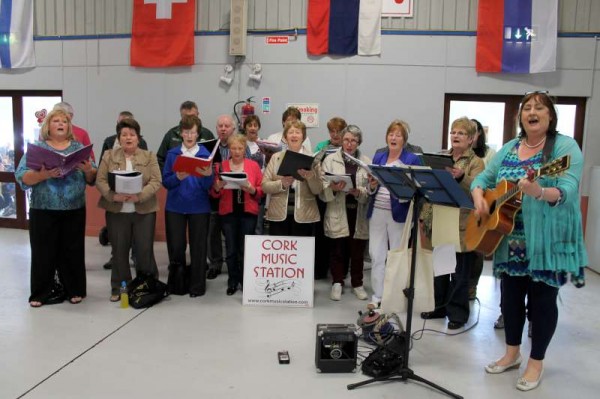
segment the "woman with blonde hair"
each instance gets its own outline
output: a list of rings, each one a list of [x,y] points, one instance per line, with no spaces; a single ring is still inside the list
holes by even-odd
[[[85,248],[86,201],[85,196],[86,184],[93,186],[97,171],[91,159],[84,161],[72,172],[62,176],[60,168],[46,169],[43,165],[39,171],[27,166],[27,153],[21,160],[15,174],[16,179],[23,190],[31,189],[29,220],[29,231],[31,247],[31,293],[29,301],[31,307],[39,307],[45,304],[62,302],[65,298],[74,304],[80,303],[86,295]],[[80,149],[84,146],[75,140],[72,131],[71,118],[63,108],[56,108],[48,114],[41,128],[41,141],[35,144],[45,148],[66,155]],[[56,293],[55,273],[64,287],[64,295]]]
[[[469,319],[470,311],[468,295],[468,285],[471,267],[476,259],[476,253],[472,251],[466,253],[465,246],[465,240],[466,220],[471,210],[465,209],[460,209],[459,228],[461,247],[461,251],[456,253],[456,268],[454,273],[435,277],[434,282],[435,302],[436,310],[429,312],[423,312],[420,316],[424,319],[443,318],[448,317],[448,329],[457,329],[463,327]],[[472,146],[476,133],[476,124],[466,117],[462,117],[455,120],[451,126],[451,148],[447,153],[453,156],[454,166],[448,170],[456,181],[468,195],[471,183],[484,168],[483,160],[474,154]],[[431,241],[432,233],[432,222],[433,218],[431,207],[427,205],[421,214],[426,235]]]
[[[310,170],[301,169],[296,172],[304,179],[299,181],[292,176],[279,176],[277,172],[287,151],[304,153],[303,143],[306,138],[306,127],[302,121],[295,121],[286,123],[282,138],[287,142],[287,149],[273,155],[265,171],[262,183],[262,188],[265,193],[271,195],[265,218],[270,222],[270,235],[312,236],[313,232],[313,224],[320,219],[316,197],[322,190],[323,186],[321,178],[321,168],[318,162],[314,162]]]
[[[234,294],[238,289],[243,287],[243,274],[245,235],[254,235],[259,211],[259,201],[263,194],[261,185],[262,181],[262,174],[259,165],[253,160],[245,157],[247,140],[245,136],[237,133],[228,138],[228,146],[230,153],[230,159],[223,161],[217,172],[217,177],[210,192],[212,196],[219,199],[219,215],[222,219],[222,227],[225,238],[226,254],[226,261],[228,269],[228,287],[225,293],[229,296]],[[218,177],[220,172],[233,172],[244,173],[247,178],[247,182],[234,189],[226,189],[226,182]]]
[[[409,205],[408,201],[393,198],[387,188],[378,184],[377,180],[369,176],[369,183],[368,187],[370,198],[367,216],[369,220],[369,250],[371,258],[371,284],[373,291],[370,307],[379,307],[383,294],[383,285],[385,274],[385,266],[388,250],[399,247],[402,231],[408,211]],[[396,166],[409,165],[420,165],[420,159],[414,154],[404,150],[408,136],[409,128],[407,122],[400,120],[393,120],[387,128],[385,138],[387,146],[384,150],[376,153],[372,163],[376,165]]]

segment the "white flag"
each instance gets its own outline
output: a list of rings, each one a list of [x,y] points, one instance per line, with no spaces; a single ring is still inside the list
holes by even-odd
[[[36,67],[35,59],[33,37],[33,1],[15,0],[0,0],[0,68],[7,69]]]

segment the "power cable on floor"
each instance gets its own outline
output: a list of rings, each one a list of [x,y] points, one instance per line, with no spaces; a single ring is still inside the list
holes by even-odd
[[[72,359],[56,370],[48,376],[39,382],[22,394],[15,399],[20,399],[24,397],[29,393],[48,380],[57,374],[72,363],[103,342],[108,338],[113,335],[124,327],[131,322],[141,315],[150,308],[146,308],[129,320],[110,333],[105,336],[98,341],[87,349]]]

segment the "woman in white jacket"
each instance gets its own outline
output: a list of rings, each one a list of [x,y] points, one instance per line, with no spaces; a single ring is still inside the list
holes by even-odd
[[[369,235],[367,217],[368,194],[366,189],[368,178],[366,172],[350,160],[345,154],[358,158],[365,163],[369,164],[371,160],[359,153],[358,148],[362,142],[362,133],[359,127],[355,125],[349,125],[342,132],[342,148],[336,152],[326,157],[323,163],[323,172],[330,175],[325,177],[324,189],[320,196],[323,201],[327,203],[324,220],[324,234],[331,239],[330,266],[333,282],[330,299],[340,301],[344,283],[345,271],[350,263],[351,284],[355,295],[362,300],[368,299],[368,295],[363,286],[363,276],[364,252]],[[338,175],[347,175],[351,176],[352,187],[345,181]]]

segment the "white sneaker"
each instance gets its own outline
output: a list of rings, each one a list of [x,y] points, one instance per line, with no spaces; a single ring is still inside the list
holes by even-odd
[[[359,300],[366,300],[368,299],[368,295],[366,291],[363,286],[359,286],[361,287],[357,287],[353,288],[353,292]]]
[[[342,291],[342,287],[341,283],[334,283],[331,290],[330,297],[331,300],[337,301],[341,300]]]

